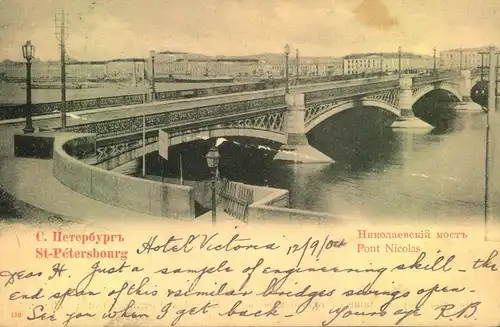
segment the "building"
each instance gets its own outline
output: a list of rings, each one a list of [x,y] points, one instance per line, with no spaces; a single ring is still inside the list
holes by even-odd
[[[32,75],[35,80],[39,79],[40,80],[56,80],[60,79],[61,73],[61,66],[59,61],[39,61],[33,63],[32,70]]]
[[[25,79],[26,77],[26,64],[22,62],[16,62],[9,60],[4,60],[0,65],[0,74],[5,78],[21,79]]]
[[[343,58],[337,58],[331,57],[333,58],[319,58],[314,62],[312,63],[315,67],[314,71],[316,76],[334,76],[343,74]]]
[[[489,55],[485,54],[489,52],[490,45],[485,47],[469,48],[459,48],[447,50],[440,52],[440,68],[444,70],[474,69],[489,65]]]
[[[145,60],[136,58],[122,59],[117,59],[105,61],[76,61],[68,58],[66,65],[66,76],[68,80],[89,81],[95,81],[109,79],[114,79],[133,80],[134,76],[140,81],[144,79],[144,74]],[[61,76],[61,68],[60,61],[47,61],[33,60],[31,72],[33,81],[49,81],[60,80]],[[23,62],[15,62],[7,60],[0,63],[0,73],[4,78],[21,79],[26,79],[26,64]]]
[[[206,69],[201,70],[196,63],[205,60],[210,57],[204,55],[184,52],[166,51],[162,51],[155,54],[154,64],[155,66],[155,77],[184,76],[202,76],[206,73]],[[150,79],[152,74],[152,59],[150,56],[147,60],[147,78]],[[193,75],[195,74],[201,74],[199,75]],[[193,66],[193,69],[190,67]]]
[[[145,80],[145,59],[139,58],[127,58],[123,59],[116,59],[110,60],[105,62],[105,73],[104,77],[107,79],[113,79],[131,81],[135,81],[139,82]]]
[[[155,77],[184,77],[188,76],[193,77],[237,77],[252,76],[258,61],[257,59],[248,59],[225,57],[209,57],[201,55],[184,53],[161,52],[155,58]],[[149,58],[148,67],[151,68],[151,58]],[[148,79],[152,72],[150,69],[148,72]]]
[[[428,56],[402,52],[401,54],[397,53],[372,53],[352,54],[344,57],[343,64],[343,71],[345,75],[355,74],[372,73],[389,73],[398,72],[400,68],[404,72],[415,72],[432,70],[434,66],[434,59],[432,56]]]
[[[208,76],[208,62],[205,60],[191,60],[188,62],[189,72],[189,76],[197,77]]]
[[[90,80],[96,80],[103,79],[106,75],[106,61],[76,61],[66,63],[66,77],[69,79],[73,79],[85,81]],[[60,76],[60,67],[59,69],[59,78]]]
[[[342,75],[342,68],[343,64],[341,58],[319,57],[299,57],[298,64],[298,73],[299,77]],[[281,78],[285,76],[285,58],[270,58],[272,59],[259,60],[257,68],[257,75],[260,76],[270,78]],[[289,75],[291,77],[297,76],[297,59],[295,57],[289,59],[288,65]]]

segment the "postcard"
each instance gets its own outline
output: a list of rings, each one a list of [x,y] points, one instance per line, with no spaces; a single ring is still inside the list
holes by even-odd
[[[122,327],[131,326],[500,326],[500,189],[499,12],[499,1],[445,0],[203,0],[170,1],[104,0],[0,0],[0,327],[50,326]]]

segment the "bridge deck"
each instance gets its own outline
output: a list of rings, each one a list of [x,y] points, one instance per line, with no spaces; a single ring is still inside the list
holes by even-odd
[[[163,101],[141,104],[79,111],[67,114],[67,126],[72,127],[82,125],[87,125],[99,122],[107,122],[132,118],[137,125],[139,117],[143,115],[150,116],[164,113],[180,111],[191,109],[191,114],[186,115],[182,120],[163,117],[163,125],[170,125],[171,119],[180,123],[185,123],[184,118],[202,116],[195,119],[205,119],[208,112],[211,119],[217,118],[217,107],[224,104],[243,103],[239,108],[224,108],[218,112],[222,113],[219,119],[235,114],[240,115],[265,110],[267,105],[271,108],[284,105],[284,89],[271,89],[269,90],[246,92],[211,96],[199,98]],[[290,88],[290,93],[304,93],[310,97],[312,102],[332,99],[348,95],[351,90],[359,96],[364,93],[383,91],[376,86],[397,87],[397,76],[384,77],[295,86]],[[61,125],[60,113],[35,117],[34,122],[35,127],[42,129],[58,129]],[[423,77],[415,76],[415,82],[432,83],[436,76],[427,76]],[[214,109],[208,108],[200,115],[192,115],[193,109],[214,106]],[[15,119],[7,121],[1,121],[0,124],[20,123],[23,119]],[[437,76],[437,80],[450,78],[457,75],[453,74],[448,74],[441,76]],[[99,129],[103,131],[107,128],[103,126]],[[246,105],[242,102],[253,102]],[[185,115],[181,113],[175,116]]]
[[[72,126],[103,121],[115,120],[146,115],[150,115],[162,112],[178,111],[193,108],[233,102],[233,101],[260,98],[264,98],[272,96],[284,96],[284,89],[275,89],[271,90],[237,93],[222,96],[218,95],[200,98],[162,101],[144,104],[132,105],[106,108],[105,110],[99,109],[84,110],[77,112],[67,114],[67,126]],[[294,93],[307,92],[332,88],[332,86],[343,87],[355,86],[370,83],[396,79],[393,76],[380,79],[364,79],[307,85],[290,87],[290,92]],[[34,126],[43,129],[57,129],[61,127],[61,122],[60,113],[50,115],[34,117]],[[11,120],[0,121],[0,124],[20,123],[25,119],[13,119]]]

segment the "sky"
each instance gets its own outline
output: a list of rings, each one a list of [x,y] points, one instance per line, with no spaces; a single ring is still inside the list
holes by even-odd
[[[68,14],[69,30],[67,41],[67,53],[76,60],[101,60],[114,58],[147,57],[150,49],[158,51],[182,51],[216,55],[244,55],[260,53],[281,53],[287,42],[293,54],[298,47],[302,56],[338,56],[360,52],[396,52],[399,45],[405,51],[431,55],[435,46],[438,51],[453,48],[500,44],[500,0],[0,0],[0,59],[22,60],[21,47],[28,39],[36,46],[36,56],[42,60],[59,59],[58,41],[55,34],[54,15],[62,10]]]

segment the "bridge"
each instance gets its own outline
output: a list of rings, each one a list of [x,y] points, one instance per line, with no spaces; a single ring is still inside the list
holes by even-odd
[[[16,134],[14,138],[15,156],[52,158],[51,165],[53,178],[75,192],[97,201],[156,216],[193,219],[195,215],[195,202],[194,189],[188,186],[157,182],[124,175],[110,171],[147,153],[158,151],[161,136],[167,147],[202,139],[241,136],[270,140],[280,143],[283,151],[279,151],[275,159],[302,163],[334,161],[308,144],[306,134],[328,118],[352,108],[361,108],[361,113],[365,110],[376,110],[385,114],[389,121],[413,119],[412,106],[421,98],[434,90],[443,90],[461,100],[468,99],[472,77],[469,71],[442,73],[426,76],[392,76],[328,83],[305,85],[291,87],[287,93],[282,89],[261,90],[189,99],[151,102],[85,110],[78,110],[78,117],[69,117],[66,133],[60,133],[60,117],[44,116],[35,121],[36,125],[57,132],[26,134]],[[288,194],[286,190],[265,190],[255,189],[258,201],[249,206],[253,220],[271,215],[287,221],[294,218],[323,220],[332,218],[328,214],[302,211],[288,208]],[[12,127],[19,128],[19,120]]]
[[[277,154],[276,160],[292,160],[296,162],[331,162],[332,160],[309,145],[306,134],[319,124],[334,115],[355,107],[362,107],[368,110],[376,109],[385,113],[392,120],[405,120],[413,117],[412,107],[421,97],[434,90],[443,90],[453,95],[459,101],[468,100],[474,78],[469,70],[461,72],[447,72],[424,76],[403,75],[297,86],[291,87],[287,95],[283,89],[262,90],[204,97],[200,98],[142,103],[124,103],[120,106],[105,109],[86,114],[80,114],[78,118],[69,119],[66,131],[71,132],[95,134],[97,141],[97,149],[92,164],[107,169],[112,169],[141,156],[143,149],[143,129],[145,125],[145,148],[147,153],[158,150],[159,129],[167,133],[169,147],[196,140],[221,137],[242,136],[271,140],[282,144],[282,150]],[[60,130],[58,119],[46,120],[46,129]]]
[[[185,100],[155,102],[114,110],[113,116],[102,119],[98,117],[88,117],[91,122],[74,122],[67,129],[68,131],[95,134],[97,138],[97,155],[95,163],[109,169],[114,168],[142,155],[142,143],[143,119],[145,117],[146,135],[146,152],[158,150],[158,130],[161,129],[168,134],[170,146],[201,139],[237,136],[255,137],[274,141],[282,144],[282,150],[277,154],[276,160],[292,160],[298,162],[331,162],[332,160],[310,146],[305,134],[330,117],[343,111],[360,106],[368,110],[379,109],[395,120],[413,118],[412,106],[422,97],[433,90],[440,89],[452,94],[460,101],[467,99],[470,94],[472,80],[469,70],[459,73],[450,73],[428,76],[400,76],[343,82],[318,84],[292,87],[289,94],[284,94],[283,90],[267,90]]]

